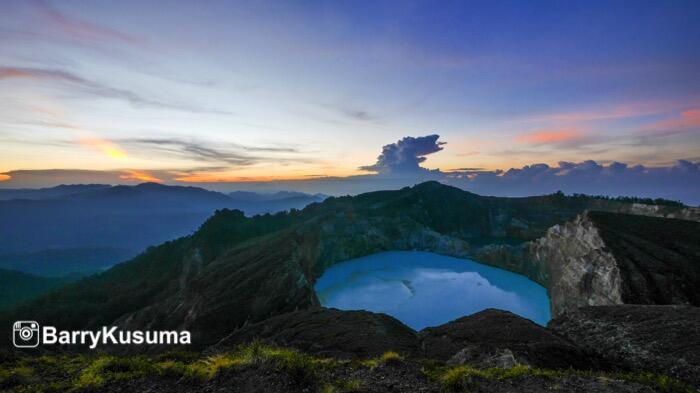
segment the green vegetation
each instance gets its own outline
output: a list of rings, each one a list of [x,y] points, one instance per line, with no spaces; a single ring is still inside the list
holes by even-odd
[[[405,360],[403,356],[393,351],[387,351],[379,357],[360,361],[360,365],[368,368],[373,369],[377,367],[382,364],[395,364],[403,362]]]
[[[54,278],[42,277],[19,271],[0,268],[0,311],[8,309],[17,305],[34,299],[52,290],[61,287],[75,280],[71,278]]]
[[[451,367],[447,367],[438,363],[426,363],[423,370],[426,375],[438,381],[447,390],[457,390],[473,388],[481,381],[494,380],[505,380],[529,377],[552,379],[573,376],[596,378],[600,380],[618,380],[648,386],[659,392],[676,393],[691,393],[696,392],[693,388],[671,377],[647,372],[612,373],[578,370],[556,370],[537,368],[521,365],[517,365],[511,368],[495,368],[481,369],[466,365]]]
[[[81,355],[26,357],[0,366],[0,389],[14,389],[21,392],[48,391],[84,391],[94,389],[111,382],[133,380],[153,377],[171,379],[192,383],[200,383],[213,379],[226,370],[265,365],[277,371],[286,373],[299,383],[316,383],[320,370],[329,370],[346,361],[311,356],[292,349],[273,347],[256,342],[242,347],[235,352],[215,355],[204,358],[194,358],[194,354],[186,352],[170,352],[151,358],[144,356],[123,357],[106,355],[91,356]],[[358,381],[346,381],[340,380],[330,386],[337,392],[352,392]],[[70,376],[69,380],[51,380],[54,372],[59,373],[61,377]],[[36,374],[43,374],[38,379]]]
[[[321,393],[345,393],[358,392],[362,390],[363,384],[361,380],[355,379],[341,379],[329,384],[325,384],[321,389]]]
[[[155,357],[137,356],[124,357],[107,355],[71,355],[23,357],[0,363],[0,390],[18,392],[80,392],[91,391],[108,384],[136,380],[158,380],[197,385],[216,379],[221,373],[241,371],[247,369],[273,371],[286,374],[299,384],[316,387],[321,393],[348,393],[362,391],[368,381],[355,377],[333,377],[336,370],[365,370],[374,373],[376,367],[382,364],[415,363],[392,351],[371,359],[356,362],[308,355],[293,349],[274,347],[255,342],[228,353],[219,354],[202,358],[191,352],[168,352]],[[543,379],[553,379],[579,377],[604,381],[622,381],[644,385],[660,392],[673,393],[694,393],[693,388],[671,377],[645,372],[615,373],[575,370],[551,370],[518,365],[507,369],[497,368],[481,369],[465,365],[457,366],[446,366],[442,361],[424,360],[419,363],[425,376],[447,391],[469,389],[490,381],[514,380],[531,377]]]
[[[686,205],[681,202],[662,198],[647,198],[623,196],[612,197],[603,195],[593,195],[574,193],[570,198],[586,200],[593,199],[624,203],[634,203],[650,205],[668,206],[677,207],[685,207]],[[565,195],[560,191],[553,195]]]
[[[106,381],[119,380],[130,380],[146,376],[152,373],[154,368],[153,364],[148,358],[140,357],[123,358],[110,356],[103,356],[96,359],[80,373],[74,385],[77,389],[82,389],[95,387],[103,385]]]
[[[442,372],[437,374],[439,380],[445,388],[453,390],[459,388],[471,386],[479,379],[494,380],[501,380],[517,378],[528,376],[547,378],[553,378],[564,374],[559,371],[540,369],[521,365],[517,365],[511,368],[498,368],[480,369],[469,366],[460,366],[449,368]]]

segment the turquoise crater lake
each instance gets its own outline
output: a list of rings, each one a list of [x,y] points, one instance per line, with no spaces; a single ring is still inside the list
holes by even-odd
[[[550,319],[549,298],[545,288],[521,275],[468,260],[445,256],[427,252],[395,251],[379,253],[343,262],[332,266],[324,272],[315,285],[316,292],[322,305],[345,310],[363,310],[385,313],[394,317],[416,330],[439,325],[488,308],[507,310],[545,326]]]

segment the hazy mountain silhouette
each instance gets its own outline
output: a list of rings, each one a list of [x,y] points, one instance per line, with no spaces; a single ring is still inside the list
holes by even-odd
[[[73,185],[63,185],[47,188],[32,189],[28,188],[24,189],[0,189],[0,201],[19,199],[28,199],[33,200],[55,198],[83,192],[92,191],[111,187],[110,185],[104,184],[75,184]]]
[[[322,200],[324,196],[282,192],[274,194],[236,193],[232,196],[195,187],[171,186],[154,183],[144,183],[134,186],[74,185],[35,190],[2,190],[5,197],[12,195],[20,197],[9,200],[0,200],[0,267],[16,269],[36,274],[53,275],[75,271],[82,272],[100,270],[135,255],[149,246],[190,234],[218,209],[235,208],[252,215],[303,207],[309,203]],[[67,270],[55,265],[64,265]]]

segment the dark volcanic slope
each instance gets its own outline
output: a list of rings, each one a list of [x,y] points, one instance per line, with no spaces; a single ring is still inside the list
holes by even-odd
[[[284,314],[240,328],[211,348],[212,352],[230,351],[241,345],[257,340],[262,340],[271,344],[299,349],[305,352],[319,355],[339,357],[368,357],[377,356],[387,351],[396,351],[404,355],[416,355],[418,348],[418,340],[415,332],[397,320],[389,316],[365,311],[343,311],[318,307]]]
[[[598,369],[606,366],[595,358],[585,353],[573,344],[531,321],[506,311],[488,309],[433,328],[426,328],[420,332],[421,349],[427,358],[450,360],[454,363],[477,363],[492,367],[499,363],[487,364],[506,352],[514,357],[513,361],[539,367],[554,368]]]
[[[689,306],[655,306],[622,305],[610,306],[584,307],[554,319],[547,326],[558,334],[616,364],[638,370],[645,370],[670,375],[700,387],[700,308]]]
[[[508,366],[519,364],[556,369],[608,369],[608,363],[582,350],[569,341],[558,336],[551,331],[528,320],[506,311],[490,309],[435,327],[416,332],[390,316],[364,311],[345,311],[320,307],[313,307],[305,310],[282,314],[238,329],[215,345],[208,349],[206,353],[223,353],[257,340],[270,344],[296,348],[308,353],[327,356],[350,358],[378,356],[387,351],[395,351],[405,356],[447,361],[452,364],[468,364],[486,367],[502,366],[504,360]]]
[[[312,284],[326,267],[337,262],[385,250],[426,250],[456,256],[475,256],[484,244],[515,244],[541,237],[550,226],[571,219],[586,209],[626,210],[631,206],[613,201],[585,198],[569,198],[560,194],[527,198],[505,198],[483,197],[435,182],[429,182],[401,190],[368,193],[354,197],[332,198],[311,205],[303,210],[248,218],[238,211],[222,210],[209,219],[195,234],[151,248],[133,260],[77,283],[36,301],[12,314],[0,315],[0,326],[10,326],[8,321],[31,318],[67,329],[95,328],[109,323],[132,329],[190,329],[195,346],[202,347],[213,344],[243,324],[262,320],[278,314],[318,305]],[[529,263],[500,265],[543,282],[544,264]]]
[[[623,282],[622,296],[624,303],[641,304],[680,304],[687,303],[700,306],[700,222],[600,212],[590,212],[589,216],[596,226],[606,246],[617,262]]]

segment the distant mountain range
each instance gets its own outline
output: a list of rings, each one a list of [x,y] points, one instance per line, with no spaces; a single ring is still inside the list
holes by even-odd
[[[329,198],[297,212],[247,217],[237,210],[221,210],[211,217],[193,234],[150,248],[132,260],[58,290],[10,313],[0,315],[0,325],[21,316],[29,316],[68,329],[88,329],[112,324],[125,329],[189,329],[198,348],[211,345],[239,327],[283,313],[319,305],[313,285],[327,267],[338,262],[385,250],[421,250],[474,259],[525,275],[549,288],[553,285],[548,263],[561,257],[540,261],[523,250],[547,234],[556,236],[552,230],[589,210],[650,215],[661,218],[639,221],[649,228],[651,235],[632,236],[625,247],[637,248],[637,242],[655,242],[652,228],[661,227],[670,233],[691,233],[682,258],[696,259],[699,210],[680,206],[643,205],[583,196],[568,197],[560,193],[536,197],[518,198],[484,197],[435,182],[429,182],[395,191],[374,192],[351,197]],[[629,252],[624,266],[636,265],[640,274],[634,276],[641,288],[650,288],[661,280],[644,276],[647,272],[664,270],[663,260]],[[700,277],[694,273],[670,277],[667,285],[691,288]],[[673,241],[646,247],[659,255],[673,253]],[[551,253],[567,249],[550,240],[539,245]],[[618,222],[632,222],[629,214],[619,214]],[[616,255],[606,259],[611,264],[623,257]],[[567,274],[566,282],[581,279]],[[605,289],[594,288],[595,295]],[[573,272],[586,273],[585,268]]]
[[[75,185],[61,185],[49,188],[29,189],[0,189],[0,201],[19,199],[27,199],[31,200],[55,198],[77,193],[92,191],[111,187],[110,185],[104,184],[77,184]]]
[[[249,215],[277,212],[294,208],[302,208],[310,203],[322,201],[326,196],[289,192],[262,194],[247,192],[234,192],[228,195],[195,187],[170,186],[154,183],[144,183],[134,186],[93,184],[83,185],[65,185],[41,189],[0,189],[0,268],[14,269],[46,276],[58,276],[73,272],[85,273],[98,271],[134,256],[148,247],[192,233],[218,209],[238,209]]]

